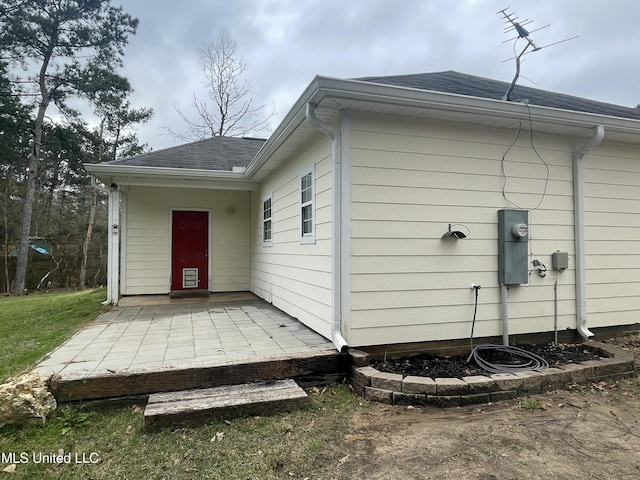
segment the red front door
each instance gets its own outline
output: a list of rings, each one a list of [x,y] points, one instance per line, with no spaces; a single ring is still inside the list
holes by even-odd
[[[208,290],[208,212],[196,211],[172,211],[172,264],[171,291],[186,290]]]

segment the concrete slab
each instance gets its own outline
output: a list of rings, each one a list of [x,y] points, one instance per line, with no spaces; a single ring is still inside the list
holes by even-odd
[[[249,292],[242,292],[195,299],[181,298],[172,300],[167,296],[125,297],[120,301],[120,305],[103,314],[68,341],[42,359],[35,369],[45,377],[56,373],[63,379],[68,375],[74,378],[83,375],[90,378],[114,372],[135,371],[139,369],[163,371],[195,364],[228,365],[237,362],[284,358],[307,353],[335,351],[333,343]]]

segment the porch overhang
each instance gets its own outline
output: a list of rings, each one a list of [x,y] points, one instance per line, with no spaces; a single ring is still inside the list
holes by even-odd
[[[192,169],[157,167],[97,164],[84,164],[86,171],[108,186],[114,184],[124,186],[145,186],[175,188],[190,188],[256,191],[259,185],[255,182],[247,180],[244,172],[224,171]]]

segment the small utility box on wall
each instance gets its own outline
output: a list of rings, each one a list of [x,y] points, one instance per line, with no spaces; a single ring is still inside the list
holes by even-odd
[[[552,254],[552,267],[554,270],[563,271],[568,268],[568,252],[563,252],[557,251]]]
[[[528,283],[528,210],[503,209],[498,211],[498,280],[500,284],[511,285]]]

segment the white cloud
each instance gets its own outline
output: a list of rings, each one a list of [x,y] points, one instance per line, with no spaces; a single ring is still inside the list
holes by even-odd
[[[450,70],[510,81],[514,72],[514,64],[501,62],[512,55],[512,44],[504,43],[503,22],[496,12],[506,6],[503,0],[442,1],[438,0],[236,0],[232,2],[225,0],[119,0],[125,11],[139,18],[140,25],[126,52],[124,72],[136,90],[134,100],[137,106],[152,107],[156,113],[154,120],[139,129],[139,137],[156,149],[176,144],[175,140],[162,134],[162,127],[183,128],[173,106],[177,104],[186,109],[194,92],[204,98],[196,51],[202,42],[213,40],[224,24],[238,44],[238,51],[247,60],[255,105],[276,106],[280,120],[316,74],[349,78],[370,75],[385,75]],[[531,34],[538,44],[545,45],[576,35],[580,38],[528,55],[522,73],[540,88],[632,106],[640,102],[637,91],[638,65],[636,60],[640,44],[640,34],[635,24],[640,15],[640,2],[625,0],[613,2],[590,2],[582,0],[541,0],[535,1],[511,0],[511,11],[535,22],[526,28],[533,30],[548,24],[552,26]]]

